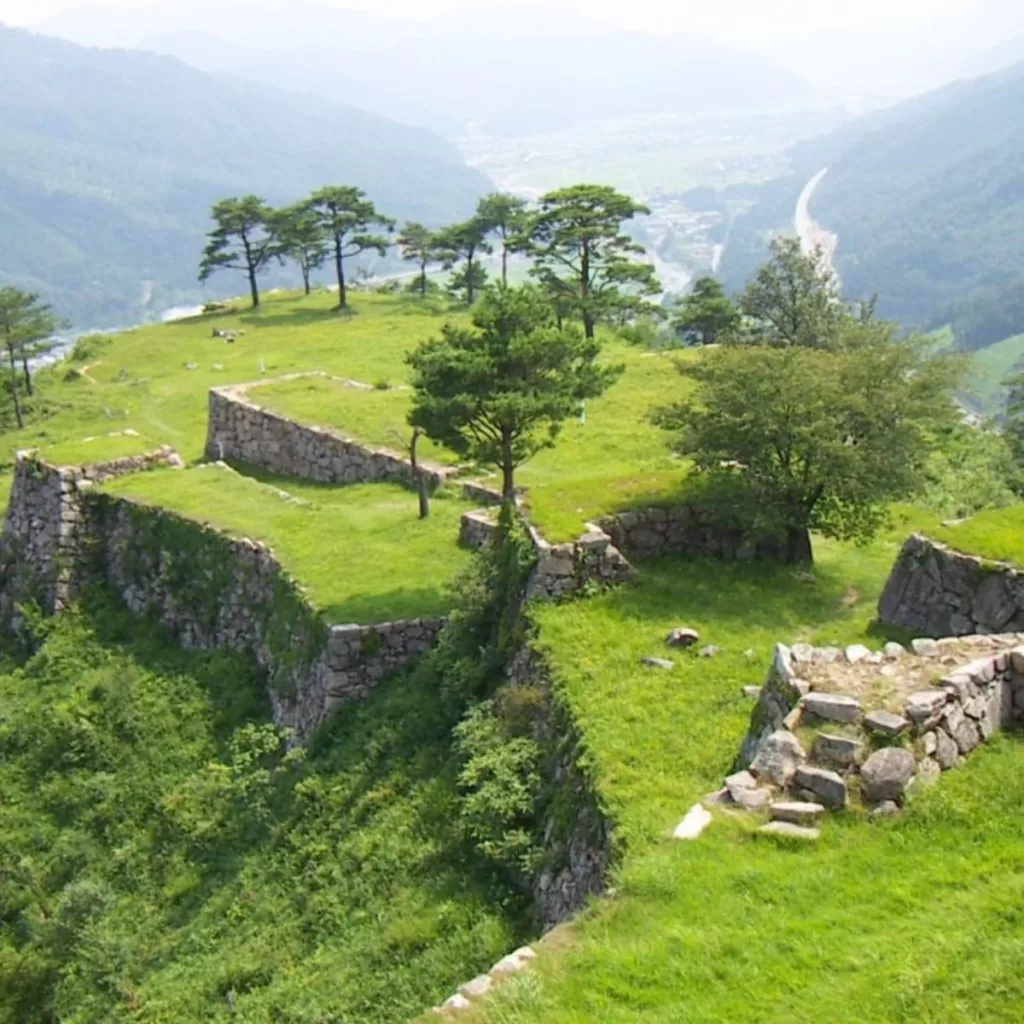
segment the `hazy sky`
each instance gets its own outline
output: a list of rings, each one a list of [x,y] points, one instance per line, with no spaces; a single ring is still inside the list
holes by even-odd
[[[295,23],[301,5],[362,11],[376,19],[388,19],[408,30],[414,23],[442,19],[448,27],[468,20],[476,27],[501,31],[511,23],[519,33],[560,30],[582,25],[643,29],[657,33],[686,32],[768,54],[792,67],[802,68],[811,79],[867,89],[875,80],[883,87],[902,78],[955,78],[955,65],[973,50],[988,49],[1024,32],[1024,0],[703,0],[120,0],[77,3],[72,0],[0,0],[0,21],[52,30],[69,10],[75,25],[94,23],[104,42],[134,43],[134,38],[111,39],[102,34],[111,26],[137,25],[139,32],[206,29],[223,33],[223,25],[253,25],[270,14]]]

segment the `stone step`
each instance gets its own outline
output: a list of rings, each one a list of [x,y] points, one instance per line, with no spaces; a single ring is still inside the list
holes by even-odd
[[[828,808],[842,808],[846,805],[847,791],[845,781],[836,773],[827,769],[802,764],[794,774],[791,785],[799,790],[804,790],[812,794]]]
[[[826,809],[822,804],[810,802],[794,801],[779,801],[772,804],[770,808],[770,816],[772,820],[807,826],[815,823],[822,817]]]
[[[758,833],[775,837],[805,841],[817,841],[820,837],[820,829],[807,827],[780,820],[774,820],[758,829]]]
[[[861,741],[842,736],[825,733],[819,733],[815,738],[811,755],[814,763],[827,767],[844,769],[852,766],[858,762],[865,746]]]
[[[847,695],[823,693],[812,691],[801,698],[800,703],[806,713],[822,720],[846,724],[852,724],[858,722],[861,716],[861,706],[859,701]]]

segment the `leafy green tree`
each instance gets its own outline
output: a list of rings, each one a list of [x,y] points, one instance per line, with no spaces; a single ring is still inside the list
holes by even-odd
[[[1006,382],[1008,389],[1007,403],[1004,426],[1004,432],[1017,462],[1024,470],[1024,371],[1010,377]]]
[[[581,184],[548,193],[541,198],[538,212],[531,218],[524,234],[523,248],[534,260],[533,274],[553,297],[568,299],[583,323],[586,337],[593,338],[596,323],[614,314],[615,309],[625,298],[656,294],[659,289],[653,265],[632,259],[645,250],[621,229],[623,224],[638,215],[649,213],[649,209],[608,186]]]
[[[437,253],[445,270],[454,271],[449,284],[449,290],[456,295],[463,294],[467,306],[472,306],[477,294],[485,286],[487,277],[485,268],[479,262],[480,255],[492,253],[493,247],[486,241],[491,229],[488,223],[476,216],[467,221],[444,229],[436,235]]]
[[[850,317],[833,278],[823,266],[819,253],[803,254],[798,238],[778,237],[771,242],[771,258],[748,284],[740,300],[740,310],[753,323],[744,341],[779,346],[798,346],[814,348],[828,348],[837,345],[841,327]],[[873,307],[870,303],[865,311],[869,318]]]
[[[438,262],[438,249],[435,234],[418,222],[407,222],[397,240],[398,245],[403,259],[417,263],[419,274],[416,284],[421,297],[425,299],[428,289],[427,267],[432,263]]]
[[[389,234],[393,231],[395,222],[377,211],[372,201],[367,199],[364,191],[354,186],[329,186],[316,191],[306,202],[306,207],[315,214],[333,252],[339,295],[339,310],[347,309],[347,295],[343,260],[354,258],[369,249],[383,256],[391,243],[387,235],[371,232],[374,227],[382,228]]]
[[[714,277],[706,276],[695,281],[692,291],[683,299],[678,315],[672,320],[672,327],[685,336],[697,335],[702,345],[714,344],[720,336],[736,329],[741,321],[739,312],[727,296],[722,285]]]
[[[311,291],[311,274],[323,265],[330,253],[330,249],[326,235],[317,215],[301,203],[276,212],[272,224],[279,254],[295,261],[302,275],[305,295],[309,295]]]
[[[714,349],[679,368],[698,385],[690,398],[656,414],[656,421],[674,432],[674,449],[693,460],[699,480],[736,489],[750,527],[784,533],[790,562],[811,563],[810,530],[841,539],[869,539],[885,521],[889,502],[913,495],[923,484],[935,433],[950,429],[959,417],[951,396],[962,366],[958,360],[930,354],[928,343],[920,339],[897,340],[892,324],[862,324],[857,344],[834,351],[799,346]]]
[[[252,306],[257,308],[260,304],[257,277],[271,261],[279,256],[278,243],[272,231],[274,211],[264,200],[254,195],[224,199],[214,204],[211,214],[216,226],[207,235],[208,240],[200,262],[199,280],[204,283],[217,269],[236,269],[245,271],[249,282]]]
[[[527,222],[527,204],[526,200],[508,193],[492,193],[480,199],[477,208],[477,218],[487,225],[491,233],[496,233],[500,240],[501,252],[501,283],[507,285],[507,262],[509,253],[517,250],[521,236]]]
[[[514,470],[538,451],[553,445],[564,421],[578,411],[583,400],[601,394],[618,376],[622,368],[596,365],[601,345],[571,330],[559,329],[547,298],[533,286],[488,290],[472,315],[473,329],[447,324],[440,336],[421,345],[406,358],[412,369],[413,401],[409,424],[464,457],[501,468],[504,501],[515,502]]]
[[[52,348],[51,338],[61,328],[67,326],[38,295],[10,287],[2,287],[0,291],[0,333],[8,358],[8,388],[16,421],[20,430],[24,425],[24,415],[18,392],[23,381],[27,396],[33,394],[30,360]]]

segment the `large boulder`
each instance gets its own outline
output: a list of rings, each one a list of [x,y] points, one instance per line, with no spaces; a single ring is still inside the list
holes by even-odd
[[[905,789],[915,772],[916,763],[913,754],[904,748],[889,747],[875,751],[862,765],[860,771],[866,801],[870,804],[901,800]]]
[[[784,788],[798,768],[806,759],[806,755],[797,737],[787,730],[782,729],[774,732],[762,743],[749,769],[760,780]]]

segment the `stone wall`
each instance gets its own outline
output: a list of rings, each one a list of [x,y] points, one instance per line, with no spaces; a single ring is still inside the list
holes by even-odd
[[[91,490],[95,473],[49,466],[26,454],[17,460],[2,542],[2,608],[5,618],[18,627],[17,604],[34,599],[47,614],[62,609],[92,583],[106,582],[134,614],[152,618],[170,631],[183,646],[202,650],[229,649],[248,654],[265,673],[276,725],[294,730],[296,740],[303,743],[328,714],[348,702],[366,696],[379,682],[421,656],[434,642],[444,620],[418,619],[375,624],[328,626],[302,595],[301,589],[263,543],[233,537],[175,513]]]
[[[258,405],[248,397],[249,391],[268,381],[213,389],[209,392],[209,410],[206,455],[212,459],[235,460],[276,473],[324,483],[357,483],[389,481],[415,486],[422,478],[432,490],[454,474],[453,469],[421,464],[415,471],[407,458],[387,450],[371,448],[328,428],[302,425]]]
[[[1001,729],[1024,722],[1024,632],[913,640],[910,651],[891,641],[879,652],[857,644],[844,649],[777,645],[766,682],[761,689],[735,768],[718,799],[753,810],[768,809],[777,797],[795,799],[811,806],[786,804],[779,820],[792,824],[826,808],[837,809],[858,801],[877,812],[896,813],[909,786],[931,783]]]
[[[612,544],[629,557],[651,557],[674,553],[697,557],[711,557],[728,561],[760,559],[785,561],[786,555],[785,539],[770,535],[752,537],[744,530],[717,522],[708,511],[689,504],[666,507],[657,506],[627,511],[599,519],[596,524],[610,535]]]
[[[534,527],[530,526],[530,533],[537,555],[537,561],[527,584],[526,599],[559,600],[577,593],[589,586],[604,588],[634,581],[637,575],[635,569],[614,545],[607,533],[588,523],[589,530],[573,542],[552,544],[545,540]]]
[[[906,541],[892,569],[878,604],[878,618],[883,624],[900,627],[918,635],[939,637],[1024,630],[1024,571],[958,552],[915,533]]]
[[[179,469],[184,467],[184,462],[175,449],[168,445],[163,445],[157,450],[139,455],[125,456],[111,460],[81,465],[73,467],[80,479],[97,483],[127,475],[163,468]]]

